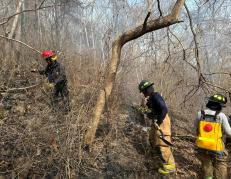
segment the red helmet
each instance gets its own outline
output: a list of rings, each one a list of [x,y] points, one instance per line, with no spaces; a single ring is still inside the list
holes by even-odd
[[[44,58],[48,58],[53,56],[56,54],[51,50],[46,50],[42,52],[42,57]]]

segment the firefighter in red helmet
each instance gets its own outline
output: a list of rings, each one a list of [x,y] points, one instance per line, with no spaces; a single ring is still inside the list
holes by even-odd
[[[47,65],[45,69],[38,72],[42,75],[45,75],[48,79],[50,86],[53,86],[54,88],[52,103],[54,105],[56,105],[60,95],[65,105],[66,110],[70,110],[69,101],[69,92],[67,86],[67,80],[64,67],[57,61],[58,57],[56,53],[54,51],[50,50],[44,50],[41,55],[43,59],[47,62]]]

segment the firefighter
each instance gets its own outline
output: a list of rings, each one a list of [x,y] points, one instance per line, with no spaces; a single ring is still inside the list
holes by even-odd
[[[158,149],[161,155],[162,163],[158,171],[161,174],[167,174],[174,173],[176,168],[175,163],[175,161],[170,147],[171,141],[171,121],[169,116],[168,115],[168,110],[164,100],[160,93],[154,91],[153,83],[147,80],[142,80],[139,85],[139,89],[142,94],[147,98],[147,104],[146,104],[148,108],[151,112],[147,113],[147,117],[153,121],[153,122],[149,135],[149,140],[151,145],[154,150]]]
[[[196,136],[197,134],[196,145],[197,146],[196,151],[197,155],[202,164],[203,178],[206,179],[227,179],[227,161],[228,153],[225,147],[224,143],[223,138],[225,134],[231,137],[231,128],[227,118],[225,114],[221,112],[227,101],[226,97],[220,94],[217,94],[210,96],[206,105],[206,109],[198,112],[195,122]]]
[[[49,84],[49,86],[54,89],[53,92],[52,103],[54,106],[58,104],[57,103],[60,95],[65,105],[65,110],[69,111],[70,110],[69,101],[69,93],[67,85],[67,80],[64,67],[60,64],[57,60],[58,57],[54,51],[50,50],[46,50],[42,52],[42,58],[46,61],[47,65],[45,69],[38,72],[42,75],[44,75],[48,78]]]

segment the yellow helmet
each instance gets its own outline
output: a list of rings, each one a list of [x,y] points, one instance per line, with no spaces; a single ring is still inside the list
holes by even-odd
[[[227,97],[223,96],[225,95],[217,94],[215,94],[209,97],[209,101],[220,103],[223,107],[227,102]]]

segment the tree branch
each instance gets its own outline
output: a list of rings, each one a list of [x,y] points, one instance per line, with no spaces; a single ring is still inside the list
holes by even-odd
[[[206,73],[203,75],[209,75],[207,76],[216,75],[229,75],[231,78],[231,72],[213,72],[211,73]]]
[[[130,41],[138,38],[142,36],[147,33],[175,24],[179,22],[178,18],[179,18],[180,11],[182,8],[184,4],[185,0],[177,0],[174,7],[172,11],[169,15],[147,22],[146,28],[143,28],[143,23],[139,26],[129,30],[125,32],[119,36],[113,41],[112,48],[112,55],[110,64],[105,73],[105,82],[103,88],[100,90],[98,98],[96,103],[95,108],[93,111],[93,118],[91,122],[88,127],[85,137],[84,142],[86,146],[87,146],[91,145],[94,140],[95,136],[95,133],[99,123],[101,115],[102,114],[105,107],[105,104],[109,97],[112,91],[115,80],[118,67],[118,66],[120,62],[121,52],[123,45]]]
[[[62,6],[62,4],[58,4],[60,5],[53,5],[42,7],[38,6],[40,7],[33,9],[29,9],[21,11],[9,16],[9,17],[2,18],[0,21],[4,21],[1,23],[0,24],[1,25],[3,25],[7,23],[14,17],[23,13],[29,12],[33,12],[39,10],[50,8],[57,7],[58,6]]]
[[[39,83],[34,85],[33,85],[25,87],[19,88],[13,88],[7,89],[3,91],[1,91],[2,93],[6,92],[7,93],[13,92],[24,91],[34,88],[42,84],[42,82]]]
[[[148,12],[147,16],[146,16],[144,21],[143,24],[143,30],[146,28],[148,19],[150,17],[151,13],[152,12]]]
[[[208,82],[206,81],[202,82],[210,86],[223,90],[223,91],[231,93],[231,91],[221,86],[216,85]]]
[[[40,54],[42,53],[38,50],[23,42],[12,38],[6,37],[7,36],[0,35],[0,37],[11,41],[14,41],[27,47],[31,49]]]
[[[160,15],[161,18],[163,15],[160,4],[160,0],[157,0],[158,8]]]
[[[191,32],[192,32],[194,41],[195,49],[195,55],[198,71],[198,75],[202,74],[201,73],[201,68],[199,58],[199,50],[198,46],[197,37],[193,27],[192,18],[189,10],[185,2],[184,6],[186,10],[189,20]]]
[[[169,27],[169,31],[171,34],[171,36],[172,34],[179,43],[182,48],[183,52],[183,61],[184,61],[189,65],[195,70],[197,71],[197,68],[189,62],[186,60],[186,51],[183,45],[179,39],[170,29]]]

